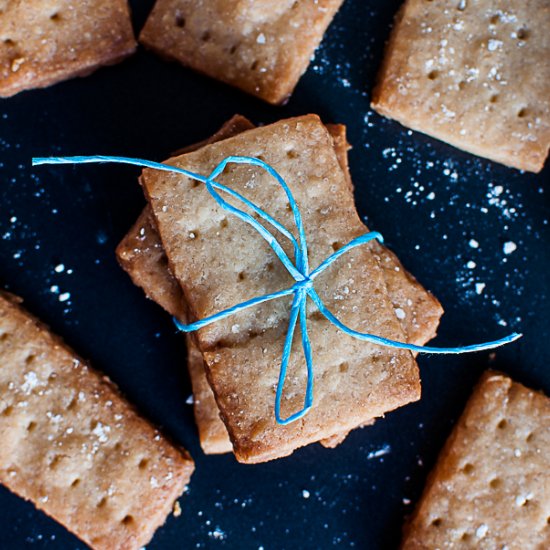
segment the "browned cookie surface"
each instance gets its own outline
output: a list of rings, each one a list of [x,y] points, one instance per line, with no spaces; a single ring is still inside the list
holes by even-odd
[[[137,549],[148,543],[157,528],[163,524],[175,501],[182,493],[193,471],[193,462],[185,451],[177,448],[135,412],[109,380],[90,368],[58,338],[52,335],[47,328],[23,310],[15,297],[0,293],[0,452],[0,481],[9,489],[33,503],[95,549]]]
[[[406,532],[402,549],[452,548],[461,549],[545,549],[550,547],[550,399],[543,394],[533,391],[497,372],[488,371],[481,379],[441,454]]]
[[[398,15],[389,41],[372,103],[377,111],[411,128],[428,134],[474,154],[514,167],[535,172],[542,170],[550,144],[550,3],[546,0],[458,0],[454,2],[407,0]]]
[[[0,3],[0,96],[10,96],[23,90],[44,87],[72,77],[86,75],[101,66],[115,63],[133,53],[136,47],[127,0],[9,0]]]
[[[300,77],[305,71],[316,48],[321,42],[324,32],[344,0],[158,0],[140,36],[140,42],[166,57],[174,59],[196,70],[235,86],[272,103],[280,103],[289,97]]]
[[[295,448],[349,429],[419,397],[418,369],[410,353],[363,343],[344,334],[320,317],[315,307],[309,307],[309,331],[315,356],[316,381],[315,406],[305,418],[288,426],[276,425],[273,414],[274,392],[290,306],[288,299],[281,299],[257,307],[198,331],[197,340],[207,362],[207,373],[239,460],[260,461],[291,453]],[[193,318],[203,318],[242,301],[289,286],[293,281],[260,236],[240,220],[226,214],[212,199],[205,187],[178,175],[145,170],[142,179],[174,277],[180,281]],[[285,178],[301,209],[308,241],[311,266],[316,266],[333,251],[366,230],[357,215],[349,185],[337,159],[331,137],[316,115],[282,121],[223,141],[167,161],[205,175],[230,153],[263,158]],[[315,287],[328,306],[342,321],[358,329],[402,341],[406,338],[388,296],[382,270],[371,248],[354,249],[336,268],[317,278]],[[292,229],[292,218],[286,197],[267,173],[251,166],[230,166],[219,179],[246,194],[286,226]],[[292,355],[282,411],[284,417],[301,407],[305,382],[302,354],[298,348]]]

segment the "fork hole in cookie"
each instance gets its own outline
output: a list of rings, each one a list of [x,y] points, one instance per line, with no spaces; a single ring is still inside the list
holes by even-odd
[[[461,534],[461,540],[465,542],[469,540],[471,537],[471,535],[469,533],[465,532]]]
[[[9,335],[7,332],[0,334],[0,342],[4,342],[8,339]]]
[[[210,31],[204,31],[200,37],[202,42],[206,42],[210,41],[211,37],[211,35]]]
[[[333,251],[335,251],[335,252],[342,248],[342,244],[340,242],[336,241],[334,242],[333,242],[331,246],[332,246]]]
[[[77,402],[77,398],[75,397],[73,397],[69,403],[67,407],[67,410],[71,411],[75,409],[76,407]]]
[[[236,52],[239,46],[239,43],[232,45],[230,49],[229,50],[230,55],[234,55]]]
[[[81,482],[80,478],[75,478],[71,484],[71,487],[74,488],[78,487],[79,486]]]
[[[134,519],[132,515],[126,515],[121,521],[122,524],[126,526],[129,526],[133,524],[134,523]]]
[[[528,110],[525,108],[521,108],[518,112],[517,114],[518,118],[525,118],[528,114]]]
[[[13,406],[9,405],[2,411],[1,415],[5,417],[11,416],[13,412]]]
[[[429,80],[436,80],[439,76],[439,71],[435,70],[433,70],[429,72],[427,76]]]
[[[533,438],[533,433],[531,432],[526,436],[525,440],[527,443],[531,442]]]
[[[252,64],[250,66],[250,70],[254,71],[258,68],[259,62],[258,60],[254,60]]]
[[[142,470],[146,469],[147,466],[149,462],[150,461],[146,458],[142,458],[139,463],[138,466],[139,469]]]
[[[472,473],[474,469],[474,468],[473,464],[469,463],[468,463],[466,464],[465,464],[462,470],[463,472],[464,473],[468,475]]]
[[[298,157],[298,155],[295,150],[291,149],[288,151],[287,152],[287,157],[290,159],[294,159]]]
[[[225,218],[221,220],[220,224],[220,228],[223,229],[227,228],[228,224],[228,222],[226,218]]]
[[[32,432],[33,432],[37,425],[36,422],[32,421],[30,421],[27,426],[27,432],[31,433]]]
[[[54,456],[50,462],[49,464],[49,468],[53,470],[54,469],[58,466],[61,460],[61,455],[54,455]]]
[[[56,12],[50,16],[50,20],[54,22],[58,22],[62,19],[61,18],[60,14]]]
[[[497,477],[490,480],[489,485],[491,489],[496,489],[501,486],[502,482],[503,481],[499,478]]]
[[[490,24],[495,25],[500,21],[500,16],[497,14],[496,14],[492,16],[491,17],[489,20]]]
[[[498,100],[499,94],[493,94],[492,96],[491,94],[489,101],[493,104],[497,102]]]
[[[99,510],[100,509],[105,507],[107,502],[107,498],[106,497],[102,497],[100,501],[99,501],[96,506]]]
[[[344,362],[339,365],[339,371],[340,373],[344,373],[348,372],[349,368],[349,366],[347,362]]]
[[[524,28],[520,28],[516,33],[518,40],[522,40],[525,41],[529,36],[529,32],[528,30]]]
[[[497,425],[497,428],[502,430],[506,428],[508,423],[507,422],[505,419],[501,419]]]
[[[436,527],[440,527],[442,523],[442,519],[440,518],[435,518],[431,523],[432,526]]]
[[[12,39],[8,38],[3,40],[4,45],[8,46],[9,47],[15,46],[15,42]]]
[[[27,365],[29,365],[34,362],[34,361],[36,357],[35,355],[31,353],[25,359],[26,366]]]
[[[246,274],[244,272],[240,272],[238,275],[238,280],[241,281],[241,282],[246,280]]]
[[[175,19],[175,24],[178,28],[182,29],[184,28],[186,24],[186,20],[184,16],[179,12],[176,12]]]

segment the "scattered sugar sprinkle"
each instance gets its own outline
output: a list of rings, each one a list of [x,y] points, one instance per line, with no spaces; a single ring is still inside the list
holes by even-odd
[[[489,39],[487,47],[489,51],[495,51],[503,47],[503,42],[500,40],[494,39]]]
[[[481,295],[483,292],[486,286],[486,284],[484,283],[476,283],[475,286],[476,294]]]
[[[193,405],[194,403],[194,398],[193,394],[190,394],[186,400],[186,404],[189,405]]]
[[[21,387],[24,394],[29,395],[36,386],[38,385],[39,381],[37,376],[35,372],[31,371],[24,374],[24,382]]]
[[[305,499],[309,499],[310,497],[310,493],[309,491],[304,489],[302,492],[302,497]]]
[[[484,538],[486,535],[488,531],[488,526],[485,524],[481,524],[476,531],[476,537],[480,539]]]
[[[396,317],[399,319],[405,319],[406,315],[405,311],[401,308],[396,308],[395,311]]]
[[[381,448],[374,451],[370,451],[367,455],[367,459],[369,459],[378,458],[388,454],[391,452],[391,446],[388,444],[384,444]]]
[[[105,425],[100,422],[98,422],[92,431],[93,434],[98,438],[99,442],[104,443],[108,441],[108,435],[107,435],[111,430],[109,426]]]
[[[517,251],[517,246],[515,242],[511,241],[509,241],[503,244],[503,252],[507,255],[512,254],[516,249]]]
[[[65,271],[65,267],[64,264],[59,264],[54,267],[54,271],[57,273],[61,273]]]
[[[214,539],[215,540],[225,540],[227,537],[226,533],[221,529],[221,528],[217,527],[213,530],[208,532],[208,536]]]
[[[475,249],[479,248],[479,242],[474,239],[470,239],[469,244],[470,247]]]

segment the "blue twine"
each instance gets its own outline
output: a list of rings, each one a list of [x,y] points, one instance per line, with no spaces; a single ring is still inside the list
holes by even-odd
[[[290,313],[289,324],[284,344],[277,386],[274,410],[276,420],[279,424],[286,425],[303,417],[312,408],[314,382],[312,352],[307,326],[307,296],[311,299],[323,316],[344,333],[360,340],[387,347],[422,353],[441,354],[458,354],[492,349],[517,340],[522,334],[513,333],[499,340],[459,347],[437,347],[421,346],[397,341],[371,334],[357,331],[345,325],[326,307],[314,288],[313,281],[340,257],[352,249],[374,240],[384,243],[382,235],[377,232],[370,232],[354,239],[332,254],[310,273],[308,261],[308,249],[300,211],[290,189],[284,180],[273,167],[258,158],[239,156],[229,156],[222,160],[207,177],[182,168],[140,159],[112,156],[77,156],[67,157],[33,158],[33,166],[51,164],[117,163],[182,174],[191,179],[205,184],[207,189],[219,206],[253,227],[270,246],[295,281],[289,288],[248,300],[210,316],[189,324],[184,324],[174,318],[177,328],[184,332],[192,332],[259,304],[290,295],[294,296]],[[298,239],[284,226],[259,207],[239,193],[215,181],[228,164],[245,164],[259,167],[272,176],[283,189],[289,201],[298,235]],[[302,343],[306,363],[307,373],[306,391],[303,408],[286,418],[281,417],[280,409],[294,335],[299,320]],[[217,191],[225,193],[251,210],[290,241],[294,250],[294,264],[272,233],[248,213],[227,202]]]

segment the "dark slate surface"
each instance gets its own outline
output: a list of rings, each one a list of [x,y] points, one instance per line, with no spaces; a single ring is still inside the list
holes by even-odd
[[[383,119],[369,109],[369,97],[391,20],[400,2],[347,0],[289,104],[275,108],[177,65],[166,63],[144,50],[118,66],[44,90],[26,92],[0,103],[0,284],[25,298],[26,304],[84,356],[110,376],[143,413],[191,451],[198,465],[187,496],[182,500],[183,516],[169,519],[147,548],[154,549],[209,548],[260,549],[355,547],[384,550],[398,546],[402,521],[419,495],[428,472],[481,371],[490,365],[531,386],[550,393],[548,305],[549,229],[548,168],[539,175],[524,174],[469,155]],[[185,402],[191,391],[184,362],[184,344],[167,315],[142,296],[116,264],[113,250],[144,205],[134,169],[116,166],[31,168],[31,156],[59,154],[121,154],[159,160],[184,145],[205,138],[237,111],[259,124],[313,111],[326,121],[346,123],[353,148],[349,155],[359,209],[372,228],[381,231],[405,264],[442,302],[446,310],[436,345],[451,345],[496,338],[516,329],[526,334],[520,342],[502,349],[492,357],[487,353],[448,358],[422,356],[419,360],[423,383],[422,401],[392,413],[372,427],[356,431],[335,451],[312,445],[283,460],[256,466],[239,465],[231,456],[205,457],[200,450],[191,409]],[[75,549],[85,547],[55,522],[0,487],[0,549],[37,548]],[[142,26],[153,0],[131,1],[136,29]],[[505,255],[504,244],[515,243],[516,251]]]

